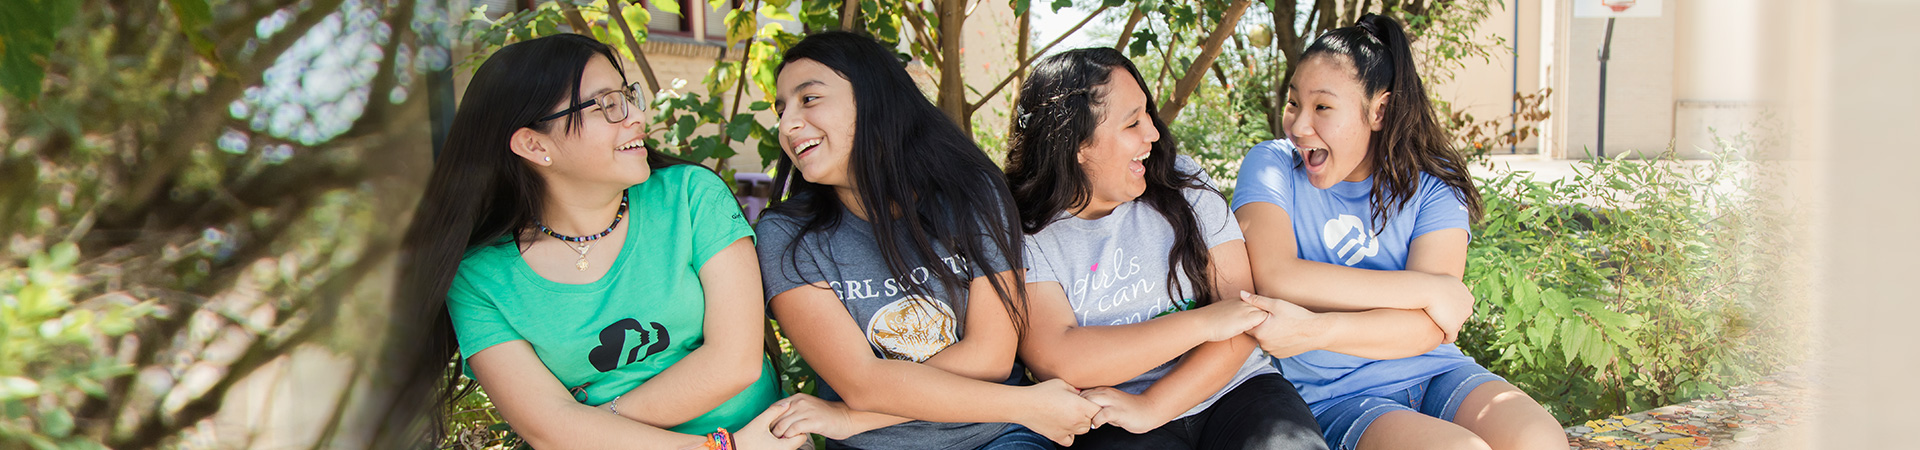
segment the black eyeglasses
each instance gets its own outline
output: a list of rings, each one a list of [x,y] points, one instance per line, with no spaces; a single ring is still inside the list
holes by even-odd
[[[645,110],[645,104],[639,101],[639,82],[629,83],[623,90],[609,92],[536,120],[525,126],[532,126],[539,123],[559,118],[584,109],[595,106],[601,106],[601,113],[608,123],[618,123],[628,118],[630,108]]]

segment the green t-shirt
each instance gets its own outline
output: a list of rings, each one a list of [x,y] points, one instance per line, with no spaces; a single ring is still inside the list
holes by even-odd
[[[524,261],[512,240],[467,251],[448,293],[448,306],[463,357],[507,341],[526,340],[549,371],[584,404],[600,405],[643,384],[702,345],[705,301],[698,273],[708,259],[738,239],[754,236],[729,189],[717,176],[699,166],[679,165],[657,169],[646,182],[630,187],[627,237],[613,266],[601,279],[589,284],[563,284],[540,277]],[[770,363],[763,357],[760,380],[718,407],[670,430],[692,434],[711,432],[718,426],[736,430],[781,396]],[[647,405],[636,403],[621,406],[643,408]]]

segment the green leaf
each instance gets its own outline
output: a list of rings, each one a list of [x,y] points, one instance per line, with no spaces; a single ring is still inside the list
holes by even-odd
[[[5,401],[31,397],[39,395],[41,391],[40,384],[34,380],[18,376],[12,376],[8,377],[0,378],[0,401]]]
[[[642,7],[627,7],[621,10],[621,14],[627,23],[637,41],[646,42],[650,28],[648,24],[652,21],[652,12]],[[665,5],[672,5],[676,2],[651,2],[652,4]],[[606,29],[602,27],[594,27],[598,29]],[[677,8],[677,4],[672,7]]]
[[[682,115],[676,120],[671,136],[671,140],[675,142],[685,142],[694,135],[695,130],[698,125],[693,116]]]
[[[757,149],[762,161],[765,161],[767,166],[770,170],[774,168],[776,162],[782,156],[783,150],[775,139],[761,139]]]
[[[758,10],[759,15],[773,21],[796,21],[797,19],[789,12],[770,3],[762,5]]]
[[[755,101],[748,106],[750,111],[763,111],[767,110],[771,108],[771,103],[764,101]]]
[[[731,141],[744,142],[751,134],[753,129],[759,125],[754,119],[753,115],[745,113],[741,113],[734,116],[726,125],[726,134]]]
[[[1535,321],[1527,326],[1525,333],[1533,347],[1546,348],[1551,345],[1553,335],[1560,327],[1561,319],[1546,311],[1541,311]]]
[[[81,2],[69,0],[8,0],[0,3],[0,87],[15,98],[29,103],[40,96],[45,69],[42,65],[55,46],[58,31],[66,27],[74,18]]]
[[[1591,367],[1599,369],[1612,360],[1615,354],[1615,347],[1605,339],[1597,337],[1597,333],[1592,333],[1590,327],[1581,327],[1588,330],[1592,338],[1587,340],[1581,354],[1582,358]]]
[[[1150,30],[1146,29],[1142,29],[1134,32],[1134,38],[1129,44],[1129,56],[1134,57],[1138,57],[1147,54],[1149,46],[1157,42],[1158,36]]]
[[[1552,311],[1561,317],[1570,319],[1578,317],[1574,315],[1572,305],[1567,298],[1566,295],[1555,289],[1545,289],[1540,297],[1541,302],[1546,309]]]
[[[208,38],[206,29],[212,21],[212,12],[207,0],[167,0],[181,26],[182,32],[201,56],[219,65],[219,58],[215,51],[214,43]]]
[[[724,22],[727,26],[726,39],[727,48],[731,48],[739,42],[752,36],[757,28],[757,21],[755,15],[750,12],[738,9],[727,12]]]
[[[1590,331],[1580,320],[1568,320],[1563,323],[1561,328],[1563,357],[1568,364],[1574,363],[1579,352],[1586,344]]]
[[[56,406],[42,413],[40,417],[41,430],[45,435],[55,438],[64,438],[70,435],[74,428],[74,417],[64,408]]]
[[[650,1],[645,3],[661,12],[685,17],[677,1]],[[636,9],[645,9],[643,8],[633,8]]]
[[[1058,13],[1062,9],[1072,6],[1072,0],[1054,0],[1050,5],[1054,13]]]
[[[1031,0],[1012,0],[1011,5],[1015,16],[1022,16],[1026,15],[1031,5]]]

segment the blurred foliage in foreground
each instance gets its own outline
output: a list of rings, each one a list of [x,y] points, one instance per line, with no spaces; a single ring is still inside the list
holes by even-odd
[[[446,21],[432,3],[409,0],[12,0],[0,4],[0,123],[0,340],[0,448],[147,448],[189,446],[249,446],[244,436],[195,436],[242,379],[304,347],[345,355],[379,336],[381,320],[362,320],[384,305],[382,276],[394,249],[394,220],[410,209],[429,156],[424,72],[449,66],[445,44],[434,44]],[[321,429],[340,425],[347,393],[324,392],[295,406],[281,400],[270,406],[311,411]]]

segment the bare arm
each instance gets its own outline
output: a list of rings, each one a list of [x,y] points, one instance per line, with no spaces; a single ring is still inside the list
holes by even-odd
[[[1142,433],[1159,427],[1209,398],[1227,385],[1256,348],[1256,341],[1250,336],[1241,333],[1231,339],[1201,344],[1187,353],[1187,357],[1135,399],[1127,399],[1125,392],[1104,389],[1098,394],[1088,396],[1097,403],[1123,403],[1117,408],[1112,408],[1095,421],[1109,421],[1135,433]],[[1237,293],[1252,286],[1243,241],[1233,240],[1213,247],[1210,251],[1215,301],[1241,307],[1252,307],[1238,300]],[[1123,404],[1136,401],[1134,405]]]
[[[1289,214],[1283,209],[1270,203],[1256,202],[1241,207],[1235,212],[1246,237],[1254,281],[1257,293],[1286,300],[1315,311],[1358,311],[1378,308],[1423,309],[1435,303],[1447,301],[1448,283],[1457,284],[1464,265],[1464,242],[1458,265],[1450,274],[1427,272],[1417,269],[1411,256],[1408,271],[1384,271],[1361,269],[1299,259],[1297,245]],[[1411,249],[1409,255],[1420,253]]]
[[[1188,353],[1187,357],[1165,376],[1155,382],[1142,394],[1168,421],[1203,401],[1226,386],[1258,345],[1251,336],[1241,334],[1232,339],[1202,344]],[[1237,303],[1238,293],[1252,287],[1244,241],[1234,240],[1215,246],[1209,250],[1212,268],[1215,301],[1219,303]]]
[[[1011,373],[1018,343],[1017,335],[1008,312],[986,276],[974,278],[969,288],[964,338],[937,353],[922,364],[978,380],[999,383],[1007,379]],[[991,275],[999,278],[1011,295],[1016,295],[1012,270]]]
[[[620,408],[619,415],[656,427],[667,428],[684,423],[710,411],[740,393],[760,378],[763,360],[764,320],[758,264],[750,238],[741,238],[714,255],[702,266],[699,275],[706,303],[703,325],[704,344],[647,382],[620,396],[619,404],[648,406]],[[604,411],[614,405],[600,405]]]
[[[1078,388],[1117,385],[1180,356],[1204,343],[1231,339],[1264,320],[1265,312],[1224,302],[1127,325],[1079,326],[1060,282],[1027,283],[1030,299],[1029,328],[1019,348],[1021,358],[1038,379],[1061,379]]]
[[[770,306],[798,353],[844,398],[847,408],[936,422],[1010,422],[1023,424],[1058,442],[1071,443],[1071,436],[1088,423],[1098,407],[1079,398],[1074,390],[1058,382],[1025,387],[1010,386],[968,378],[922,364],[875,357],[860,329],[831,290],[817,285],[791,289],[775,296]]]
[[[1002,382],[1010,375],[1017,342],[1010,318],[987,278],[983,276],[973,280],[969,289],[968,314],[965,337],[937,353],[922,364],[974,379],[996,383]],[[775,434],[780,436],[808,432],[820,434],[832,439],[842,439],[871,430],[906,422],[912,419],[892,415],[854,409],[841,402],[835,402],[798,394],[792,410],[775,422]],[[995,274],[1008,286],[1012,286],[1012,271]]]
[[[516,340],[492,346],[468,357],[475,377],[515,432],[533,446],[542,449],[618,449],[687,450],[704,448],[705,437],[677,433],[611,414],[596,408],[577,403],[560,382],[547,370],[526,341]],[[793,449],[805,441],[801,438],[775,439],[769,430],[771,420],[786,410],[786,404],[780,401],[734,433],[742,448],[767,449]]]
[[[1356,347],[1342,347],[1348,351],[1373,354],[1403,354],[1422,348],[1429,350],[1439,342],[1429,342],[1436,331],[1442,336],[1441,342],[1450,342],[1471,309],[1472,295],[1460,281],[1465,259],[1465,231],[1454,229],[1431,232],[1411,242],[1407,271],[1368,270],[1299,259],[1294,231],[1287,211],[1269,203],[1257,202],[1242,206],[1236,213],[1247,240],[1256,293],[1283,300],[1317,312],[1360,312],[1383,309],[1422,310],[1429,316],[1423,325],[1411,315],[1384,313],[1362,316],[1365,327],[1356,326],[1326,327],[1331,334],[1352,329],[1362,335],[1332,334],[1329,347],[1342,346],[1357,342],[1370,342]],[[1456,245],[1458,249],[1454,257],[1443,248]],[[1372,343],[1387,343],[1384,349]]]

